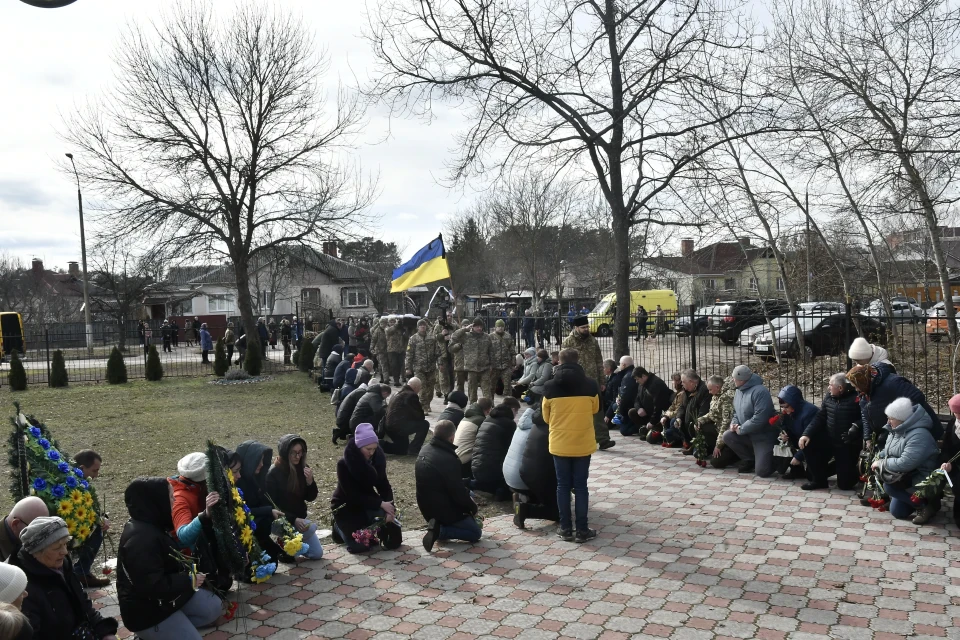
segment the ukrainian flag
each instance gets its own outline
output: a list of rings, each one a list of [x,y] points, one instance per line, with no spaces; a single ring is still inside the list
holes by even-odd
[[[419,285],[450,278],[450,274],[441,235],[419,250],[413,258],[393,271],[391,293],[395,293],[405,291]]]

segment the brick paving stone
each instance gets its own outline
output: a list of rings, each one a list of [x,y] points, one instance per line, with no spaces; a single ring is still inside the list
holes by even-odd
[[[592,543],[578,545],[557,540],[552,524],[530,520],[526,531],[514,529],[510,516],[487,519],[485,538],[475,545],[444,541],[429,555],[419,545],[422,532],[407,531],[402,548],[363,557],[328,543],[322,560],[281,567],[274,579],[262,585],[245,585],[239,597],[244,617],[203,632],[207,640],[270,638],[274,640],[336,638],[355,640],[453,640],[515,638],[521,640],[663,638],[682,640],[737,638],[816,640],[831,638],[855,640],[952,637],[960,623],[960,552],[956,551],[959,529],[942,513],[932,526],[918,527],[856,504],[849,492],[802,492],[797,484],[742,476],[733,471],[701,470],[680,453],[621,437],[616,448],[595,455],[590,468],[591,522],[601,533]],[[96,607],[109,616],[118,613],[114,587],[90,592]],[[692,485],[710,486],[713,496],[684,498]],[[644,489],[655,481],[662,486],[656,493]],[[119,638],[133,637],[122,627]]]

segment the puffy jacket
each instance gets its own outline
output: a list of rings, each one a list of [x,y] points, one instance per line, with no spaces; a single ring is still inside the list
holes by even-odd
[[[737,389],[734,398],[734,407],[732,424],[740,424],[739,434],[746,436],[776,429],[776,426],[770,425],[769,420],[776,414],[769,391],[762,383],[762,378],[755,372],[748,381]]]
[[[553,371],[553,364],[548,360],[546,360],[537,364],[535,379],[530,384],[530,391],[538,395],[542,395],[544,386],[552,377]]]
[[[201,349],[204,350],[209,351],[213,349],[212,337],[208,330],[204,329],[200,329],[200,333]]]
[[[806,436],[812,440],[816,440],[828,437],[835,447],[842,445],[842,437],[850,428],[852,424],[862,428],[862,416],[857,398],[857,391],[848,383],[839,397],[835,397],[828,393],[823,400],[819,411],[804,431],[802,435]]]
[[[169,486],[166,478],[136,478],[125,490],[124,497],[130,518],[124,526],[117,550],[117,595],[120,611],[125,627],[134,633],[155,626],[183,607],[194,594],[192,577],[173,556],[178,550],[176,540],[169,534],[173,527],[168,494]]]
[[[206,494],[205,485],[201,485],[183,477],[173,477],[167,480],[173,489],[174,501],[172,508],[172,520],[173,526],[171,530],[176,534],[183,527],[188,525],[204,511]],[[192,547],[191,542],[180,540],[181,547]]]
[[[510,334],[505,331],[501,334],[495,331],[490,334],[491,348],[491,361],[493,368],[498,370],[507,369],[512,369],[514,366],[515,347],[513,339]]]
[[[502,484],[504,480],[502,466],[511,442],[516,426],[512,409],[501,405],[493,408],[478,430],[471,465],[473,477],[480,482],[495,485]]]
[[[372,458],[368,461],[351,436],[347,442],[343,454],[336,467],[337,484],[331,499],[331,508],[336,510],[334,518],[339,529],[347,536],[371,523],[367,511],[377,511],[383,501],[392,502],[394,498],[393,491],[386,472],[386,458],[381,447],[377,447]]]
[[[598,389],[605,384],[605,377],[603,371],[603,359],[599,345],[595,338],[589,334],[581,336],[575,328],[564,340],[562,345],[563,349],[572,348],[579,351],[579,363],[583,368],[587,376],[593,379],[597,384]]]
[[[318,487],[316,481],[312,484],[307,485],[304,468],[307,457],[307,444],[303,438],[295,434],[286,434],[280,438],[278,445],[278,457],[282,460],[288,460],[289,451],[294,445],[299,443],[303,449],[301,464],[294,467],[276,463],[271,466],[266,477],[266,491],[273,503],[284,513],[287,520],[292,524],[296,518],[307,519],[307,507],[306,502],[313,502],[318,497]],[[289,484],[289,473],[295,473],[299,475],[299,491],[291,490]]]
[[[549,449],[549,425],[543,420],[542,411],[539,407],[534,410],[532,417],[532,424],[523,453],[520,468],[520,478],[533,496],[535,501],[547,506],[557,507],[556,497],[557,487],[556,471],[553,457]]]
[[[370,372],[365,368],[361,366],[354,369],[348,370],[340,395],[341,401],[362,385],[368,384],[371,377]]]
[[[390,402],[386,411],[386,428],[389,430],[392,426],[413,420],[421,420],[425,418],[423,408],[420,403],[418,394],[413,391],[409,385],[404,385],[396,395]]]
[[[419,333],[412,335],[408,342],[405,361],[405,368],[414,372],[436,372],[437,362],[439,352],[437,342],[429,333],[422,336]]]
[[[483,372],[492,368],[492,343],[489,335],[484,332],[474,332],[470,326],[456,331],[453,335],[453,341],[461,345],[463,353],[465,371],[476,372]]]
[[[677,412],[676,417],[683,426],[686,433],[694,433],[694,427],[699,419],[708,413],[711,397],[705,383],[701,379],[693,392],[683,391],[683,400]]]
[[[342,355],[334,350],[328,357],[324,366],[323,374],[323,378],[331,380],[333,379],[338,366],[342,361]]]
[[[801,390],[794,385],[786,385],[779,391],[778,398],[786,402],[794,410],[792,414],[781,413],[778,417],[778,427],[788,434],[790,443],[795,450],[794,458],[798,460],[804,460],[803,450],[798,449],[798,440],[813,421],[818,413],[817,407],[804,399]]]
[[[345,381],[347,372],[351,370],[352,364],[351,358],[347,357],[337,365],[333,376],[332,385],[334,389],[342,387]]]
[[[357,425],[364,423],[369,423],[376,429],[380,421],[385,414],[385,401],[381,393],[385,387],[377,382],[369,386],[366,392],[357,402],[356,406],[349,418],[348,426],[350,432],[355,431]]]
[[[526,492],[529,488],[522,479],[520,473],[523,455],[533,423],[534,408],[527,408],[519,419],[505,458],[503,462],[503,476],[507,485],[512,489]]]
[[[464,418],[464,411],[457,405],[451,402],[444,409],[437,417],[437,422],[444,420],[451,421],[454,425],[458,425]]]
[[[616,399],[610,415],[619,415],[626,421],[628,411],[635,405],[639,388],[637,380],[633,375],[634,369],[632,365],[620,371],[620,382],[615,391],[616,395]]]
[[[538,359],[535,354],[524,359],[523,372],[520,378],[516,383],[520,385],[529,385],[535,379],[537,371]]]
[[[458,425],[455,436],[454,443],[456,446],[456,453],[462,464],[470,464],[475,446],[476,436],[480,426],[486,417],[475,402],[467,407],[463,418]]]
[[[638,409],[643,408],[648,416],[648,421],[654,424],[658,424],[662,413],[669,408],[674,398],[673,393],[664,381],[655,374],[649,373],[645,384],[638,387],[637,398],[633,406]]]
[[[864,441],[870,439],[872,433],[879,433],[884,429],[887,422],[885,411],[886,407],[896,399],[900,397],[906,397],[914,404],[924,408],[931,420],[931,432],[937,441],[943,436],[943,429],[936,414],[926,401],[923,392],[906,379],[892,372],[890,368],[882,365],[876,366],[877,374],[871,381],[869,396],[861,398],[860,402],[863,424],[863,435]]]
[[[550,425],[550,453],[557,456],[570,457],[581,457],[591,455],[597,450],[597,446],[593,424],[593,415],[599,412],[599,389],[595,380],[588,378],[580,364],[559,364],[555,370],[553,379],[545,385],[542,406],[543,419]]]
[[[367,384],[362,384],[345,397],[341,395],[342,400],[340,404],[337,408],[336,419],[336,424],[338,429],[345,434],[350,432],[350,420],[359,401],[368,390]]]
[[[442,525],[451,525],[467,516],[471,516],[477,514],[477,507],[461,478],[461,464],[457,456],[455,444],[433,437],[427,445],[421,448],[415,466],[416,494],[417,504],[425,520],[435,519]]]
[[[620,386],[623,380],[623,373],[619,370],[612,373],[605,381],[605,388],[602,394],[602,409],[606,417],[611,418],[615,415],[617,407],[617,400]]]
[[[909,474],[912,486],[907,491],[912,492],[916,484],[922,481],[938,466],[939,456],[939,449],[931,430],[933,423],[923,406],[915,405],[911,416],[903,423],[893,430],[888,423],[885,427],[890,433],[885,446],[879,457],[884,460],[884,469],[891,472]]]
[[[336,325],[336,321],[330,321],[324,330],[319,336],[318,351],[322,359],[328,357],[332,351],[334,346],[340,342],[340,332]]]

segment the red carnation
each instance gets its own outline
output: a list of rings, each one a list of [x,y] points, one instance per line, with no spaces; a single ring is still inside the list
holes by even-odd
[[[912,495],[910,498],[910,502],[915,505],[920,505],[923,501],[921,498],[916,495]]]
[[[867,476],[861,475],[859,479],[860,481],[865,483],[869,480]]]

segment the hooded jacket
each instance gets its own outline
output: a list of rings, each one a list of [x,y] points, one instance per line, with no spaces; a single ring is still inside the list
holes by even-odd
[[[535,354],[524,359],[523,373],[517,383],[520,384],[524,384],[528,385],[532,383],[536,376],[538,362]]]
[[[171,556],[177,551],[176,540],[170,535],[173,525],[168,494],[168,484],[165,478],[139,478],[132,481],[123,495],[131,519],[124,526],[117,550],[117,593],[120,612],[126,628],[135,632],[155,626],[184,606],[194,594],[192,578],[179,562]]]
[[[433,437],[420,451],[415,465],[416,497],[418,506],[425,520],[435,519],[442,525],[452,525],[465,517],[477,514],[477,507],[461,478],[461,465],[456,453],[456,448],[453,443]]]
[[[280,438],[278,445],[278,455],[280,459],[287,460],[291,448],[298,443],[302,446],[303,450],[301,465],[289,468],[290,472],[297,473],[300,477],[299,487],[301,491],[294,493],[288,488],[289,474],[284,466],[274,463],[270,468],[266,477],[266,491],[279,510],[283,511],[287,520],[292,524],[298,518],[307,519],[307,507],[306,502],[313,502],[318,497],[318,489],[316,481],[308,486],[303,470],[307,452],[307,444],[303,438],[295,434],[286,434]]]
[[[637,380],[633,375],[635,367],[632,365],[620,371],[620,382],[615,391],[616,397],[614,405],[609,413],[611,418],[614,415],[619,415],[626,422],[628,410],[635,405],[639,388]]]
[[[905,378],[896,374],[888,367],[881,364],[876,367],[878,374],[871,379],[869,395],[861,397],[860,402],[863,424],[863,434],[864,440],[869,440],[872,433],[880,433],[887,423],[885,412],[886,407],[896,399],[900,397],[906,397],[915,405],[922,406],[930,418],[931,424],[931,431],[936,441],[943,436],[943,428],[936,414],[926,401],[923,392]]]
[[[337,407],[336,420],[337,427],[344,435],[350,431],[350,419],[359,401],[368,390],[367,385],[361,384],[358,388],[342,399],[340,405]]]
[[[597,449],[592,416],[599,411],[599,389],[595,380],[588,378],[583,369],[578,363],[559,364],[555,371],[553,379],[545,385],[542,407],[543,418],[550,426],[550,453],[557,456],[570,457],[580,457],[592,455]]]
[[[769,391],[762,383],[762,379],[756,372],[735,393],[733,405],[733,419],[731,424],[739,424],[739,434],[746,436],[758,435],[764,432],[774,432],[777,427],[770,425],[769,420],[776,414]]]
[[[910,477],[911,485],[908,491],[912,493],[916,484],[922,481],[938,466],[939,456],[939,448],[931,430],[933,423],[924,408],[919,405],[914,405],[913,412],[909,418],[896,428],[891,428],[888,421],[884,428],[890,432],[883,451],[878,455],[884,462],[884,471],[906,474]]]
[[[508,486],[515,490],[526,491],[530,489],[522,479],[520,473],[524,451],[533,425],[533,416],[535,409],[527,408],[521,415],[519,419],[503,464],[503,476]]]
[[[557,486],[556,471],[553,457],[549,450],[549,425],[543,420],[541,407],[534,409],[531,421],[531,426],[523,452],[519,473],[521,479],[528,489],[533,501],[554,509],[555,519],[559,519],[557,500]]]
[[[342,361],[342,355],[334,350],[328,357],[324,366],[323,373],[323,377],[326,379],[333,379],[337,367]]]
[[[244,501],[250,509],[254,518],[259,521],[269,522],[273,520],[273,507],[266,494],[266,477],[270,469],[272,457],[272,449],[263,444],[256,441],[245,441],[238,446],[236,451],[241,460],[241,477],[236,485],[243,491]],[[259,474],[254,473],[261,460],[263,464]],[[257,522],[259,530],[261,523]],[[264,531],[269,531],[268,525]]]
[[[344,358],[336,367],[333,376],[332,385],[334,389],[341,388],[345,382],[347,372],[351,370],[352,363],[350,358]]]
[[[816,417],[818,413],[817,407],[803,398],[802,391],[794,385],[786,385],[779,391],[778,398],[786,402],[794,410],[792,414],[781,413],[778,417],[778,427],[788,434],[790,443],[796,450],[793,457],[798,460],[804,460],[804,451],[797,448],[799,439]]]
[[[481,483],[498,486],[504,483],[503,468],[503,463],[510,445],[516,426],[514,419],[513,410],[508,407],[498,405],[492,409],[490,413],[480,426],[476,436],[475,446],[471,462],[471,469],[474,478]]]
[[[543,395],[543,389],[545,384],[552,378],[553,372],[553,366],[550,360],[546,360],[537,364],[535,376],[533,381],[530,384],[530,391],[539,395]]]
[[[472,459],[475,446],[476,437],[479,427],[486,418],[483,412],[475,402],[468,406],[464,414],[464,417],[458,424],[454,440],[457,455],[462,464],[470,464]]]
[[[385,401],[381,393],[385,387],[377,382],[368,386],[367,390],[359,399],[348,420],[349,431],[354,432],[358,424],[365,423],[370,423],[375,429],[385,414]]]
[[[337,484],[331,499],[331,508],[335,510],[334,518],[338,527],[347,536],[369,524],[368,511],[377,511],[382,503],[393,501],[393,491],[386,472],[386,458],[381,447],[377,448],[371,460],[367,460],[351,436],[347,442],[343,454],[336,467]]]

